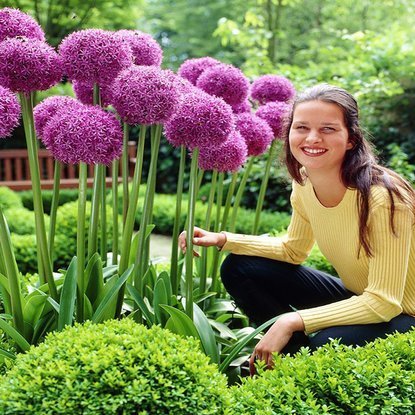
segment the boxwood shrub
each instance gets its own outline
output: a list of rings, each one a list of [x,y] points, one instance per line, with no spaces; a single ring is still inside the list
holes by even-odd
[[[311,415],[335,415],[388,414],[411,415],[415,413],[415,331],[405,334],[399,334],[378,340],[365,346],[356,348],[341,346],[334,342],[320,348],[311,355],[304,349],[295,356],[276,357],[274,370],[260,371],[260,375],[249,379],[243,379],[241,387],[232,387],[234,413],[242,415],[304,414]]]
[[[25,208],[17,208],[15,209],[10,209],[5,211],[4,214],[8,223],[9,229],[11,233],[15,233],[20,235],[24,235],[35,234],[36,229],[34,212],[29,210]],[[49,226],[49,216],[45,214],[44,217],[47,230]]]
[[[0,207],[2,211],[6,211],[8,209],[13,208],[22,208],[23,206],[22,201],[18,194],[12,190],[7,187],[0,187]]]
[[[228,413],[229,395],[225,378],[201,351],[196,340],[181,337],[157,326],[148,329],[128,319],[120,321],[113,320],[97,325],[90,323],[67,328],[63,332],[50,334],[42,344],[18,356],[13,367],[0,381],[0,407],[5,415],[31,414],[35,415],[80,414],[88,415],[105,414],[137,414],[144,415],[167,414],[171,415],[218,414]]]
[[[37,272],[37,252],[36,235],[27,235],[11,234],[11,239],[14,251],[14,253],[19,270],[22,274],[31,273]]]

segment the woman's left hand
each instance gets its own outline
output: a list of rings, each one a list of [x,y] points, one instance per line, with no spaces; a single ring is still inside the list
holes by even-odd
[[[255,368],[254,364],[256,360],[263,360],[266,364],[268,368],[272,368],[274,364],[273,359],[273,353],[277,352],[279,353],[288,343],[295,331],[304,331],[304,324],[300,315],[295,312],[288,313],[280,317],[271,327],[264,336],[257,344],[249,360],[250,370],[251,375],[255,374]]]

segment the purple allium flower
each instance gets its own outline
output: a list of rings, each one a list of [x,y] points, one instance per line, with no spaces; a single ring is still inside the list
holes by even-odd
[[[51,46],[40,40],[19,37],[17,38],[9,38],[0,43],[0,84],[16,92],[21,92],[28,93],[38,90],[45,90],[59,82],[62,76],[62,66],[60,57]]]
[[[247,113],[251,113],[252,108],[250,103],[248,99],[247,99],[241,103],[232,105],[233,112],[236,114]]]
[[[43,134],[46,141],[50,143],[50,150],[55,158],[63,163],[75,164],[80,162],[84,162],[90,164],[95,164],[99,163],[109,165],[115,159],[120,157],[122,150],[123,134],[121,126],[114,114],[105,111],[99,107],[80,104],[77,106],[72,106],[59,110],[51,120],[47,123]]]
[[[189,59],[183,62],[183,64],[179,67],[178,71],[178,75],[186,79],[194,85],[195,85],[200,75],[207,69],[216,65],[221,64],[221,62],[213,58],[209,57],[204,57],[198,58]]]
[[[160,66],[162,61],[163,55],[162,49],[155,39],[152,38],[149,34],[136,30],[120,30],[114,33],[115,35],[122,39],[131,49],[133,57],[133,63],[136,65],[153,66]]]
[[[90,83],[86,83],[77,81],[73,81],[72,86],[77,99],[84,104],[93,105],[93,91],[94,85]],[[107,85],[100,85],[100,90],[101,102],[103,106],[107,106],[111,104],[111,87]]]
[[[120,71],[132,65],[133,59],[131,49],[125,44],[121,38],[112,32],[98,29],[87,29],[72,33],[63,40],[59,48],[59,52],[63,59],[64,71],[67,76],[72,80],[89,83],[108,84],[117,76]]]
[[[247,146],[244,139],[238,131],[234,130],[226,141],[222,145],[215,147],[202,147],[200,150],[198,164],[200,169],[207,170],[217,170],[220,172],[235,172],[245,163],[247,156]]]
[[[198,91],[186,95],[185,99],[181,100],[180,104],[177,110],[165,125],[165,134],[168,141],[174,146],[179,146],[184,145],[190,149],[197,147],[201,147],[217,146],[224,142],[234,128],[235,122],[231,107],[225,103],[222,99],[208,95],[202,91]]]
[[[208,94],[223,98],[229,105],[234,105],[242,103],[247,98],[250,84],[248,80],[244,75],[241,70],[231,65],[220,64],[207,69],[201,74],[197,81],[196,86],[208,93]]]
[[[0,86],[0,138],[4,138],[9,136],[15,127],[16,128],[19,124],[21,110],[20,105],[16,96],[10,90]]]
[[[295,89],[292,83],[286,78],[282,76],[272,75],[265,75],[260,77],[253,82],[251,92],[251,96],[254,100],[258,101],[261,105],[270,102],[280,101],[284,102],[288,101],[294,97],[295,93]]]
[[[116,110],[123,120],[129,124],[162,124],[167,121],[176,109],[179,99],[179,94],[169,72],[154,66],[134,66],[122,71],[112,84],[112,103]]]
[[[0,42],[6,39],[21,36],[33,39],[37,39],[41,41],[45,41],[45,35],[40,25],[29,15],[20,11],[19,9],[7,8],[0,9]]]
[[[165,70],[166,74],[169,78],[174,84],[180,96],[199,90],[199,89],[194,86],[190,81],[177,75],[173,72],[169,70]]]
[[[271,128],[265,120],[251,113],[241,113],[236,116],[236,128],[245,140],[248,150],[248,156],[257,156],[263,154],[274,139],[274,134]]]
[[[44,130],[47,124],[54,116],[58,111],[74,106],[81,106],[82,104],[75,99],[71,97],[65,96],[52,96],[47,98],[34,107],[33,111],[35,127],[36,133],[38,138],[42,141],[44,145],[48,148],[50,147],[50,142],[45,139],[44,134]]]
[[[259,107],[255,114],[264,120],[268,123],[272,130],[275,138],[281,138],[284,126],[285,120],[289,113],[291,109],[291,105],[287,103],[283,102],[271,102]]]

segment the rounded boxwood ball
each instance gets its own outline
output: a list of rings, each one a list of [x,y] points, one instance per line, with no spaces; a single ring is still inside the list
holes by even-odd
[[[157,326],[148,329],[128,319],[119,321],[113,320],[100,324],[87,323],[68,328],[58,333],[51,333],[42,344],[17,357],[14,367],[0,381],[0,406],[6,414],[95,414],[121,415],[138,414],[143,415],[225,414],[229,409],[226,379],[201,351],[197,340],[180,337]]]

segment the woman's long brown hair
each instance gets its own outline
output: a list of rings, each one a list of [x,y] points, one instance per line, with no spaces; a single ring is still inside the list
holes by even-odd
[[[410,183],[391,170],[379,165],[370,144],[365,138],[359,123],[359,117],[358,104],[352,95],[342,88],[326,84],[320,84],[306,90],[295,99],[292,112],[289,117],[285,131],[285,161],[288,170],[293,179],[300,184],[304,184],[304,177],[301,164],[295,159],[290,150],[288,138],[296,106],[301,103],[315,100],[336,104],[342,111],[349,135],[349,139],[354,146],[347,151],[341,167],[341,180],[347,188],[357,189],[358,193],[359,228],[359,241],[368,256],[373,256],[368,235],[369,201],[371,185],[381,185],[385,187],[389,195],[391,207],[390,222],[392,233],[396,235],[394,223],[395,205],[395,198],[409,207],[415,216],[415,192]]]

